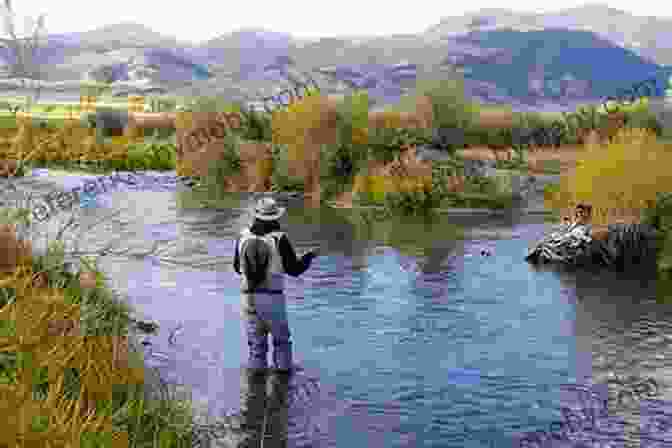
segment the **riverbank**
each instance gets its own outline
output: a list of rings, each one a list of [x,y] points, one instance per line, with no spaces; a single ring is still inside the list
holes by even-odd
[[[3,422],[0,426],[0,440],[13,445],[26,438],[52,443],[56,440],[68,440],[72,446],[81,446],[87,441],[106,447],[128,447],[130,440],[135,446],[158,440],[169,441],[181,447],[191,447],[194,434],[191,423],[191,407],[188,401],[175,399],[163,393],[162,381],[144,365],[141,344],[142,335],[156,332],[156,323],[138,318],[126,300],[109,288],[102,272],[85,259],[77,271],[65,260],[63,247],[57,243],[49,245],[47,254],[33,255],[31,239],[19,239],[15,225],[3,224],[0,228],[0,240],[2,244],[0,282],[0,325],[3,341],[0,353],[0,387],[5,398],[14,404],[3,412]]]

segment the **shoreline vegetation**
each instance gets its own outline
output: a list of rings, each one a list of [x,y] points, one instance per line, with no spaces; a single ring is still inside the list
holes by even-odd
[[[621,217],[597,213],[599,225],[615,221],[650,222],[666,232],[666,242],[658,263],[660,274],[672,284],[672,199],[672,177],[664,172],[672,163],[672,152],[661,138],[663,131],[642,100],[621,109],[618,122],[596,109],[579,112],[573,126],[546,115],[489,108],[467,101],[460,80],[419,83],[416,93],[385,111],[372,112],[366,92],[355,92],[336,102],[310,94],[270,114],[250,111],[216,98],[196,98],[178,107],[172,98],[156,107],[159,117],[116,110],[91,121],[68,109],[39,105],[44,113],[68,110],[67,118],[47,119],[16,113],[0,119],[0,177],[17,177],[36,167],[56,167],[105,175],[117,171],[177,171],[177,175],[197,178],[204,206],[216,203],[224,192],[302,192],[318,204],[383,211],[381,216],[424,215],[440,210],[477,207],[485,213],[501,213],[514,206],[511,180],[466,172],[469,160],[491,160],[499,170],[525,175],[563,174],[561,184],[547,188],[545,199],[556,220],[575,202],[591,202],[594,210],[612,210],[625,202],[634,206]],[[45,255],[33,255],[31,236],[19,238],[19,228],[30,228],[32,209],[0,209],[0,304],[0,404],[6,417],[0,427],[0,446],[30,439],[50,446],[157,447],[192,447],[199,436],[189,402],[172,397],[152,398],[141,351],[133,342],[131,308],[108,287],[94,260],[82,259],[82,266],[72,273],[65,262],[65,248],[57,236]],[[535,135],[552,135],[556,138],[515,140],[515,135]],[[441,161],[423,160],[420,148],[431,150]],[[457,128],[464,138],[457,142],[445,136]],[[208,113],[227,117],[225,121],[208,118]],[[235,113],[242,117],[239,123],[229,118]],[[92,111],[90,103],[80,109]]]
[[[73,273],[64,262],[64,246],[55,240],[45,255],[37,256],[32,255],[30,239],[22,240],[16,236],[17,225],[4,223],[0,227],[0,237],[4,249],[0,274],[0,389],[3,419],[0,429],[0,444],[11,446],[30,440],[38,446],[96,446],[117,447],[140,446],[178,446],[191,447],[194,434],[189,403],[164,397],[159,399],[152,398],[146,383],[147,373],[141,351],[132,340],[131,326],[135,325],[149,332],[148,323],[134,320],[127,302],[107,287],[102,273],[91,260],[82,259],[82,267]]]

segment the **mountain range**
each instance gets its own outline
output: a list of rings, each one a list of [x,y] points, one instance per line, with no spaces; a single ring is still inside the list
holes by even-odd
[[[544,103],[566,104],[598,100],[655,75],[659,87],[664,86],[672,70],[666,65],[672,63],[672,19],[637,17],[601,4],[589,4],[582,7],[544,14],[520,13],[502,9],[485,9],[455,17],[445,17],[422,33],[376,37],[359,36],[311,39],[294,38],[291,34],[260,29],[244,29],[222,35],[198,44],[188,43],[155,32],[143,25],[132,23],[109,25],[92,31],[49,35],[36,57],[46,84],[78,96],[78,83],[85,79],[111,82],[116,95],[153,92],[180,95],[220,95],[229,99],[250,101],[288,86],[287,77],[309,73],[327,93],[341,94],[355,87],[367,89],[376,102],[389,104],[414,87],[416,79],[444,77],[459,71],[465,79],[467,94],[483,102],[506,103],[521,107]],[[12,61],[12,53],[0,48],[0,61]],[[10,90],[17,80],[0,80],[0,88]],[[6,78],[12,76],[5,68]]]

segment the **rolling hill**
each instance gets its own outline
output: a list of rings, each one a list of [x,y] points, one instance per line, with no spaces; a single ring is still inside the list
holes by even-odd
[[[525,14],[502,9],[485,9],[457,17],[446,17],[420,34],[383,37],[356,36],[345,38],[299,39],[290,34],[260,29],[245,29],[223,34],[199,44],[185,43],[153,31],[144,25],[129,23],[110,25],[92,31],[51,35],[37,56],[47,81],[74,81],[86,78],[108,79],[118,84],[117,94],[141,93],[144,88],[174,94],[215,94],[251,98],[268,94],[288,84],[281,82],[288,72],[301,73],[310,72],[329,93],[342,93],[354,88],[366,88],[376,101],[391,102],[414,87],[416,77],[431,78],[450,76],[457,71],[463,73],[468,94],[484,102],[527,104],[597,100],[657,74],[660,87],[670,71],[662,65],[667,57],[666,42],[672,42],[672,20],[636,17],[600,4],[589,5],[547,14]],[[11,61],[11,55],[0,49],[0,60]]]

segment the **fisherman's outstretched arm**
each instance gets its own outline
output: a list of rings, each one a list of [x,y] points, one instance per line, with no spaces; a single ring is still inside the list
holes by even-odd
[[[296,254],[294,248],[286,235],[283,235],[278,244],[280,253],[285,271],[289,276],[297,277],[304,273],[310,266],[312,261],[315,257],[314,253],[309,252],[305,254],[299,259]]]

